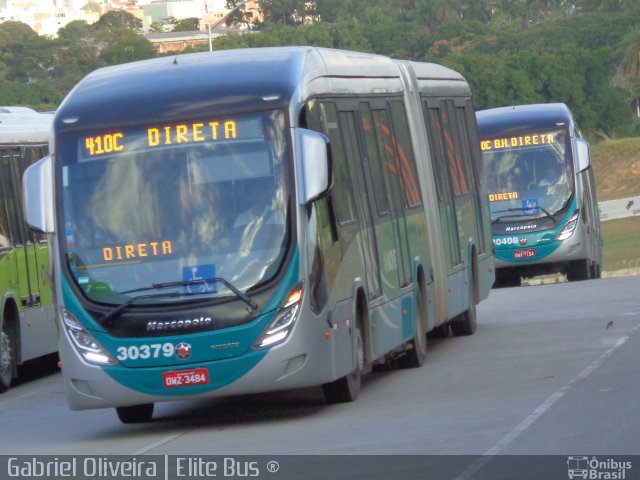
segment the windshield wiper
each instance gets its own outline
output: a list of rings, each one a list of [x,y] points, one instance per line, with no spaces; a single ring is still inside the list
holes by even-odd
[[[170,282],[158,283],[152,283],[151,285],[116,293],[124,295],[131,293],[174,287],[187,287],[193,285],[199,285],[213,283],[221,283],[225,286],[239,298],[252,308],[252,310],[256,310],[258,306],[251,298],[225,279],[221,277],[210,278],[194,279]],[[142,299],[157,298],[167,298],[200,295],[208,292],[171,292],[167,293],[162,293],[147,295],[143,295],[132,297],[127,300],[102,316],[98,321],[100,323],[106,322],[119,314],[125,309],[134,303]]]
[[[169,292],[165,293],[160,293],[156,294],[142,295],[131,297],[121,304],[106,313],[97,320],[99,324],[104,325],[117,316],[126,308],[140,300],[154,298],[167,298],[188,296],[201,294],[199,292]],[[147,287],[137,290],[146,290],[153,289],[153,287]]]
[[[525,207],[514,207],[510,208],[493,212],[492,213],[512,212],[515,211],[525,211],[528,209]],[[534,208],[536,208],[540,210],[556,223],[559,221],[547,210],[540,206]],[[498,217],[492,221],[492,224],[495,224],[499,222],[504,218],[519,217],[523,215],[507,215]]]

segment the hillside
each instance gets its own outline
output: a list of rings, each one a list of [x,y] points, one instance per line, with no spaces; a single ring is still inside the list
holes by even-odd
[[[601,201],[640,195],[640,138],[629,138],[620,140],[610,140],[591,145],[591,155],[597,191],[598,201]]]

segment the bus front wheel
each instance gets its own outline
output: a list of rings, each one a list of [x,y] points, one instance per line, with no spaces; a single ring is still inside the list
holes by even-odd
[[[356,364],[354,370],[350,373],[332,382],[328,383],[322,385],[324,396],[328,403],[345,403],[354,401],[357,399],[361,386],[362,375],[364,370],[364,347],[362,333],[362,328],[359,322],[354,326]]]
[[[566,271],[567,279],[569,282],[587,280],[591,277],[591,269],[589,260],[577,260],[570,263]]]
[[[153,402],[148,404],[144,404],[124,407],[116,407],[116,412],[120,420],[124,424],[148,422],[152,418],[154,407]]]

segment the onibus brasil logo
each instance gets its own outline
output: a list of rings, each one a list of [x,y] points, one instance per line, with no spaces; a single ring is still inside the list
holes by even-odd
[[[596,457],[582,456],[569,456],[567,460],[568,474],[569,479],[576,478],[594,480],[623,480],[627,478],[627,470],[632,469],[632,462],[628,461],[622,461],[610,458],[603,460]]]

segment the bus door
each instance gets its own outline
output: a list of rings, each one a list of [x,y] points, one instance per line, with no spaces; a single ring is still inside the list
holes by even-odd
[[[425,103],[426,111],[425,118],[429,132],[432,166],[436,182],[436,190],[439,206],[441,226],[446,254],[446,265],[447,275],[451,275],[455,267],[461,263],[460,246],[458,224],[458,216],[456,208],[454,193],[461,186],[453,180],[458,181],[465,177],[454,177],[455,170],[452,166],[453,154],[453,141],[450,134],[446,129],[447,119],[445,104],[438,99],[428,98]]]
[[[381,281],[380,259],[374,219],[370,207],[371,191],[367,186],[364,179],[364,167],[362,162],[363,154],[358,138],[356,118],[354,109],[339,111],[339,125],[344,137],[345,151],[349,174],[352,180],[353,191],[356,204],[358,220],[360,227],[360,236],[367,280],[368,296],[369,300],[380,297],[383,291],[381,285],[385,281]],[[354,104],[344,105],[353,108]]]
[[[21,200],[22,196],[22,186],[21,182],[22,174],[28,165],[23,157],[24,152],[13,150],[2,157],[3,186],[9,193],[8,204],[9,216],[15,220],[11,224],[15,248],[15,281],[17,281],[16,299],[22,312],[21,319],[22,324],[21,332],[21,358],[31,358],[39,351],[41,342],[47,340],[32,338],[44,330],[41,326],[33,323],[49,321],[33,309],[41,305],[40,288],[40,267],[49,268],[42,262],[47,260],[40,257],[40,264],[38,260],[38,249],[40,245],[34,241],[34,235],[26,228]],[[35,328],[26,328],[27,324]]]
[[[360,121],[359,126],[362,153],[361,160],[358,164],[359,171],[355,173],[363,182],[375,226],[375,234],[380,267],[383,294],[386,299],[395,299],[400,297],[403,288],[411,283],[411,262],[409,256],[408,237],[401,192],[400,173],[398,168],[397,155],[390,114],[385,100],[360,103],[359,108]],[[380,323],[388,328],[381,328],[376,340],[380,351],[386,350],[394,343],[401,341],[408,334],[404,326],[410,326],[409,315],[413,312],[406,305],[402,305],[398,302],[389,302],[376,313],[382,317]],[[398,319],[403,319],[402,324],[398,324]]]
[[[381,109],[374,105],[373,116],[374,128],[378,144],[380,168],[385,180],[393,222],[396,251],[396,262],[398,266],[398,283],[400,287],[405,287],[411,283],[412,278],[410,252],[404,204],[403,183],[403,170],[398,149],[398,144],[389,110],[385,104]]]
[[[432,168],[435,176],[441,230],[446,257],[445,265],[448,287],[448,319],[464,310],[469,303],[469,293],[463,286],[467,279],[463,261],[467,260],[462,255],[464,250],[466,255],[467,243],[461,244],[461,232],[465,232],[465,214],[469,188],[460,151],[457,145],[457,135],[453,128],[454,117],[451,116],[451,99],[427,98],[424,103],[426,124],[429,133]]]
[[[331,201],[335,214],[338,236],[342,252],[342,262],[353,262],[355,248],[363,265],[368,298],[372,299],[381,296],[379,264],[371,214],[367,201],[362,197],[368,195],[362,184],[362,177],[355,172],[361,155],[357,141],[356,128],[352,101],[345,105],[345,100],[340,100],[337,104],[332,101],[321,101],[319,111],[322,130],[330,139],[333,162],[332,168],[333,172],[334,186],[331,191]],[[351,105],[351,110],[344,109]]]
[[[45,235],[34,232],[28,230],[24,221],[24,215],[21,215],[22,223],[24,230],[24,234],[26,241],[26,256],[28,264],[30,296],[31,306],[35,307],[39,307],[51,304],[51,291],[50,286],[47,237]],[[47,154],[47,147],[43,146],[29,146],[23,147],[17,166],[18,173],[17,184],[19,195],[19,200],[20,208],[22,211],[22,176],[27,168]]]

